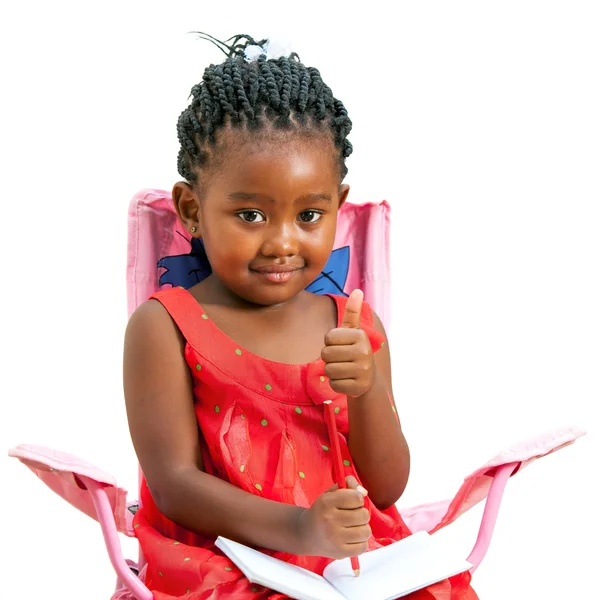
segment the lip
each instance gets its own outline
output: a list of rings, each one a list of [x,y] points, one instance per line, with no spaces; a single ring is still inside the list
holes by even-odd
[[[269,265],[257,266],[250,269],[262,274],[275,273],[283,273],[296,271],[301,269],[301,266],[287,265],[282,265],[273,264]]]
[[[276,283],[280,284],[288,282],[293,277],[300,271],[301,271],[303,267],[291,265],[278,265],[275,264],[271,265],[264,265],[252,268],[250,270],[272,283]]]

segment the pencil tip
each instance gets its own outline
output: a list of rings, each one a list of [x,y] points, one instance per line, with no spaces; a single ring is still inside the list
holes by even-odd
[[[354,572],[354,576],[357,577],[360,575],[360,569],[354,569],[353,572]]]

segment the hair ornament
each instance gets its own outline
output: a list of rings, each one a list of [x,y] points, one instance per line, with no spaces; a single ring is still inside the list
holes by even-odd
[[[203,32],[190,32],[196,34],[201,39],[207,40],[219,48],[227,57],[242,56],[248,62],[256,62],[260,56],[265,56],[267,60],[283,57],[289,57],[293,59],[299,60],[298,54],[291,52],[290,42],[282,36],[272,36],[261,40],[257,40],[246,34],[237,35],[223,41]]]
[[[269,36],[263,44],[248,45],[244,51],[244,56],[247,62],[254,62],[261,56],[265,56],[267,60],[280,58],[289,56],[293,54],[290,47],[290,42],[283,37],[273,36]]]

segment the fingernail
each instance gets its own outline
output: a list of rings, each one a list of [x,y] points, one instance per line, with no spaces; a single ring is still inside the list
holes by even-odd
[[[356,489],[365,497],[368,495],[368,491],[363,487],[364,486],[358,485]]]

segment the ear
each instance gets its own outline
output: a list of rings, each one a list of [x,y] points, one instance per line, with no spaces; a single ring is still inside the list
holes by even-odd
[[[346,184],[342,184],[340,187],[339,194],[339,202],[338,209],[342,207],[342,206],[346,201],[348,197],[350,189],[350,186]]]
[[[201,237],[202,231],[200,213],[200,201],[197,193],[191,185],[182,181],[175,184],[172,191],[172,197],[175,209],[179,219],[185,228],[192,237]],[[195,227],[195,231],[191,230]]]

